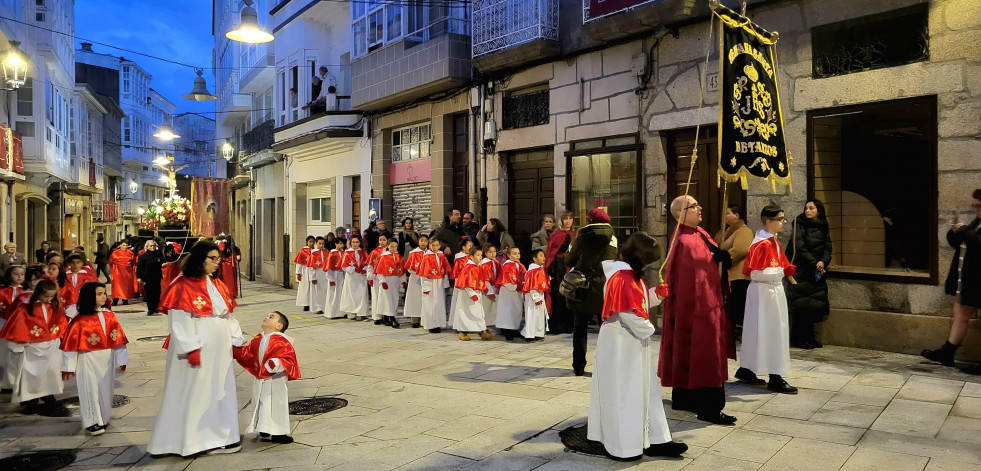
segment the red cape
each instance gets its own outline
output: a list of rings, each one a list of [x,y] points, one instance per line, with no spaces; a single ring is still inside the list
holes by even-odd
[[[753,270],[763,270],[767,268],[776,267],[784,268],[791,265],[779,243],[775,238],[773,237],[754,243],[750,248],[744,262],[743,274],[748,277]]]
[[[162,267],[161,294],[161,298],[164,298],[170,286],[174,279],[181,274],[181,265],[178,258],[176,261],[164,263]]]
[[[19,296],[16,304],[12,310],[9,318],[0,331],[0,338],[14,342],[27,343],[40,342],[58,339],[63,335],[68,324],[67,319],[62,309],[53,309],[51,305],[47,304],[49,319],[46,323],[42,310],[42,303],[34,304],[33,315],[29,315],[27,310],[29,297]]]
[[[67,273],[66,282],[63,290],[65,290],[65,294],[62,305],[67,307],[76,304],[81,287],[86,283],[91,282],[98,282],[98,278],[94,271],[84,268],[82,268],[77,275],[77,283],[72,283],[73,274],[70,272]]]
[[[14,298],[16,297],[13,292],[14,288],[7,286],[2,286],[0,289],[0,318],[7,319],[14,302]],[[18,295],[26,290],[22,288],[17,288]]]
[[[72,352],[84,352],[108,349],[125,345],[129,342],[118,320],[112,311],[103,311],[106,323],[104,332],[97,314],[85,315],[78,315],[69,323],[61,343],[61,350]]]
[[[341,259],[342,268],[350,267],[354,267],[356,272],[360,273],[364,273],[364,270],[368,256],[365,250],[359,248],[356,252],[354,249],[346,249]],[[355,254],[359,255],[356,258]]]
[[[333,249],[328,253],[326,263],[323,267],[324,271],[340,271],[342,268],[342,264],[343,252]]]
[[[485,258],[479,266],[482,276],[483,281],[489,285],[493,286],[495,285],[501,271],[500,263],[496,260],[487,259]]]
[[[368,254],[367,261],[365,264],[366,267],[369,266],[373,267],[373,271],[374,270],[380,258],[382,253],[382,247],[377,247]]]
[[[632,269],[624,269],[618,271],[609,277],[605,286],[604,301],[602,316],[604,321],[611,316],[623,312],[631,312],[645,319],[649,319],[647,300],[647,286],[643,279],[636,278]]]
[[[246,346],[233,348],[233,356],[243,368],[259,379],[265,379],[274,376],[264,367],[272,358],[278,358],[285,371],[288,380],[295,380],[301,377],[294,349],[290,342],[284,335],[277,333],[272,333],[263,357],[258,359],[259,350],[262,339],[262,334],[255,335]]]
[[[389,276],[399,276],[404,275],[403,260],[400,254],[383,254],[379,259],[376,265],[374,273],[376,275]]]
[[[316,250],[312,251],[308,259],[308,266],[313,268],[319,271],[323,271],[327,264],[328,252],[325,250]]]
[[[454,286],[458,289],[464,289],[468,288],[480,291],[485,291],[487,290],[482,271],[479,266],[468,260],[467,263],[457,263],[462,266],[459,274],[456,279]]]
[[[561,249],[564,244],[567,250],[569,244],[575,236],[573,231],[554,230],[551,234],[548,239],[546,250],[546,256],[545,269],[547,273],[551,273],[550,268],[552,263],[557,259],[565,259],[566,251]],[[545,295],[545,303],[550,313],[552,306],[552,302],[551,289]]]
[[[118,299],[131,299],[135,297],[136,281],[135,273],[136,265],[136,258],[133,253],[129,250],[116,249],[111,255],[109,261],[111,268],[112,281],[111,286],[111,298]]]
[[[160,302],[159,310],[168,314],[171,309],[187,311],[194,315],[203,317],[213,315],[213,309],[210,294],[208,293],[206,277],[198,278],[191,278],[180,274],[171,284],[166,295]],[[224,283],[217,279],[212,280],[228,307],[229,312],[232,312],[237,305],[234,299],[230,295]]]
[[[407,271],[411,270],[413,272],[418,275],[418,273],[423,256],[425,252],[424,250],[420,250],[416,251],[415,249],[409,253],[404,262],[404,269]]]
[[[515,284],[519,292],[522,288],[522,281],[525,279],[526,269],[522,264],[508,260],[503,263],[499,272],[499,277],[495,284],[499,287],[505,284]]]
[[[450,280],[454,280],[459,276],[463,269],[468,263],[468,258],[466,254],[458,253],[454,255],[454,259],[451,271],[448,274]]]
[[[542,293],[548,292],[550,288],[550,283],[549,279],[545,273],[543,268],[540,266],[527,271],[524,278],[521,288],[522,292],[527,293],[534,291],[538,291]]]
[[[704,240],[703,236],[713,243],[710,236],[702,229],[681,225],[677,241],[666,264],[666,281],[669,287],[669,296],[663,300],[663,325],[658,372],[663,386],[683,388],[720,387],[728,378],[727,357],[735,359],[735,347],[722,296],[719,268]]]
[[[424,277],[434,279],[439,279],[448,274],[450,270],[450,266],[445,256],[441,253],[426,252],[422,259],[417,274]]]
[[[303,247],[297,254],[294,259],[294,263],[305,266],[307,265],[311,251],[310,247]]]

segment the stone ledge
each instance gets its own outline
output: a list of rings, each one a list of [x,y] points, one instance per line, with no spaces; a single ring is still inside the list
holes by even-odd
[[[925,348],[933,349],[939,347],[947,338],[951,323],[950,317],[944,317],[871,311],[832,309],[826,321],[814,325],[819,338],[824,344],[850,347],[871,349],[908,354],[918,354]],[[971,319],[969,326],[969,330],[963,346],[958,351],[957,360],[977,361],[981,360],[981,319]]]

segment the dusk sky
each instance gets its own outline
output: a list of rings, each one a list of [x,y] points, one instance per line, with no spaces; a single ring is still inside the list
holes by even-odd
[[[203,69],[209,92],[218,94],[210,68],[214,41],[211,30],[212,21],[211,0],[171,0],[161,1],[139,0],[77,0],[75,4],[76,49],[84,38],[184,63],[195,65]],[[193,69],[95,44],[93,48],[96,52],[122,56],[137,63],[152,76],[152,87],[177,106],[177,112],[203,112],[206,117],[214,118],[215,102],[196,102],[182,97],[193,89],[193,80],[196,76]]]

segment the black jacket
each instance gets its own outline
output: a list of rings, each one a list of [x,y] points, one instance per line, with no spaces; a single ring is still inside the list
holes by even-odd
[[[572,244],[570,251],[565,258],[566,267],[577,270],[588,276],[590,292],[585,301],[581,303],[567,302],[568,306],[571,310],[587,314],[599,314],[603,308],[605,276],[602,266],[603,261],[616,259],[618,251],[612,227],[608,224],[591,224],[581,228]]]
[[[829,313],[828,290],[825,275],[816,281],[816,264],[822,260],[826,269],[830,266],[832,255],[832,244],[828,223],[823,219],[809,219],[802,213],[794,221],[790,231],[791,239],[786,246],[786,256],[797,266],[796,285],[790,284],[787,291],[789,312],[794,316],[810,316],[814,321],[819,321]]]
[[[430,238],[434,237],[440,241],[442,248],[450,247],[451,254],[455,254],[460,251],[462,239],[466,234],[461,224],[451,224],[448,217],[445,217],[443,222],[437,228],[432,231]]]
[[[162,280],[162,265],[165,261],[161,251],[155,250],[153,251],[148,251],[139,256],[137,264],[137,278],[147,283],[154,282],[158,282]]]
[[[950,295],[955,295],[958,287],[958,278],[960,278],[961,288],[961,295],[960,304],[981,309],[981,218],[978,218],[956,231],[951,230],[946,234],[948,244],[956,250],[951,264],[945,286],[945,292]],[[966,246],[966,251],[962,252],[962,244]],[[963,264],[959,261],[963,254]]]

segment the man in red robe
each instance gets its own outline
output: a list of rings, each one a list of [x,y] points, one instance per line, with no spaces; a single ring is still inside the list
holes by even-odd
[[[681,196],[672,201],[671,212],[679,225],[676,242],[666,262],[666,282],[669,287],[669,295],[664,300],[663,328],[658,371],[663,386],[672,388],[672,409],[696,412],[698,419],[721,425],[732,425],[736,418],[722,412],[725,405],[724,383],[728,378],[727,357],[735,359],[735,347],[725,310],[719,267],[727,252],[720,250],[706,231],[698,226],[701,221],[701,208],[695,199],[689,196]]]
[[[126,242],[122,242],[117,249],[112,252],[109,260],[110,264],[113,282],[111,284],[112,291],[113,305],[117,305],[119,300],[122,300],[124,305],[128,305],[128,300],[135,297],[135,278],[136,258],[130,247]]]

